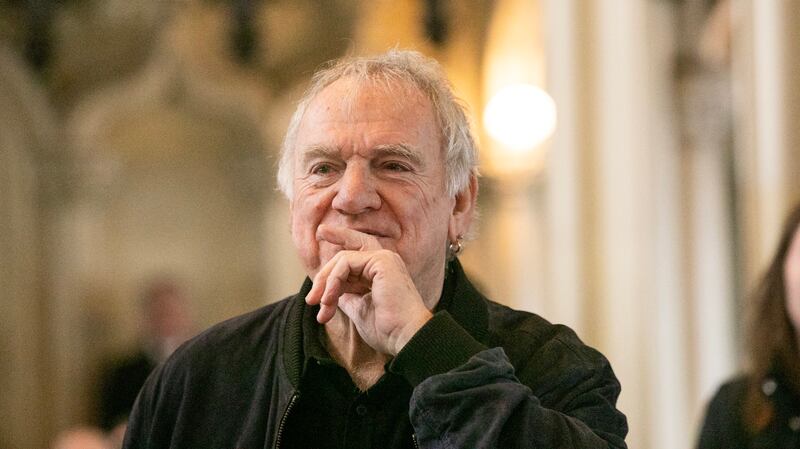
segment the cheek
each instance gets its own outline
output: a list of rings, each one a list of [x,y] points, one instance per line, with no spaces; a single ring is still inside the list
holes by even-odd
[[[330,197],[322,192],[312,193],[302,192],[302,195],[298,195],[291,205],[291,227],[293,235],[302,235],[309,234],[313,237],[316,233],[316,229],[329,209],[331,202]]]
[[[290,230],[293,242],[298,255],[309,273],[313,272],[319,267],[320,255],[320,246],[316,239],[316,230],[320,223],[325,211],[324,205],[317,201],[313,198],[299,198],[292,203],[291,212]]]
[[[450,220],[453,207],[453,201],[445,196],[440,198],[432,199],[424,209],[423,208],[425,214],[424,219],[433,229],[447,229]]]
[[[323,241],[318,243],[317,248],[318,256],[315,260],[317,266],[311,267],[314,272],[333,258],[336,254],[342,250],[341,246],[336,245]]]
[[[450,219],[451,202],[444,198],[426,198],[424,201],[406,209],[407,215],[413,217],[414,227],[417,238],[424,247],[419,249],[425,251],[430,250],[429,246],[434,245],[438,245],[444,247],[447,236],[447,232]]]

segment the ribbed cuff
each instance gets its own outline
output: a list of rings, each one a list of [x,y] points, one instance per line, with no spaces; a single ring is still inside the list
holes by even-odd
[[[447,311],[440,311],[435,314],[411,339],[396,356],[389,366],[389,370],[406,378],[413,388],[430,376],[447,372],[465,363],[474,355],[488,348],[475,339],[455,321]]]

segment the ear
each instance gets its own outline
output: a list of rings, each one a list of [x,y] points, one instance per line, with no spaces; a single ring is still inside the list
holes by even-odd
[[[478,182],[475,174],[471,174],[467,186],[456,194],[454,206],[450,218],[448,232],[448,241],[455,242],[459,236],[464,237],[469,230],[473,217],[477,199],[478,189]]]

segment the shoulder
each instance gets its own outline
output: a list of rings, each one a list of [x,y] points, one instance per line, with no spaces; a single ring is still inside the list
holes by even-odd
[[[275,303],[270,304],[250,312],[223,321],[209,328],[186,342],[167,360],[162,368],[165,374],[190,368],[205,368],[215,365],[241,364],[248,361],[262,360],[270,352],[277,353],[277,345],[285,323],[285,317],[295,297],[287,297]]]
[[[582,342],[573,330],[566,326],[551,323],[537,314],[512,309],[488,300],[490,346],[499,346],[503,348],[515,369],[517,376],[545,401],[557,402],[565,406],[572,400],[585,393],[596,390],[605,397],[614,400],[618,397],[621,387],[607,359],[598,351]]]
[[[722,417],[729,421],[738,419],[746,395],[749,382],[749,378],[743,374],[730,379],[725,382],[718,388],[709,402],[707,409],[706,422],[712,421]]]
[[[747,438],[741,413],[749,382],[748,377],[740,375],[730,379],[721,385],[708,403],[699,437],[698,448],[702,449],[731,448],[744,447]]]
[[[705,423],[704,427],[712,428],[717,428],[722,425],[727,426],[734,425],[739,426],[741,423],[741,412],[746,395],[749,382],[748,377],[744,375],[739,375],[728,380],[719,387],[709,401],[707,406]]]
[[[135,414],[138,420],[149,423],[157,418],[172,422],[184,403],[207,403],[210,397],[217,397],[242,388],[252,388],[260,373],[267,377],[274,375],[281,333],[285,316],[293,301],[291,297],[227,320],[215,325],[184,343],[150,375],[141,392]]]
[[[572,329],[565,325],[553,324],[537,314],[518,310],[487,300],[489,316],[489,335],[495,345],[504,347],[512,361],[519,360],[520,362],[534,358],[548,358],[569,359],[573,365],[589,367],[608,364],[606,358],[596,350],[585,344]]]
[[[141,391],[129,421],[129,434],[143,441],[170,441],[179,428],[186,432],[185,426],[234,425],[233,421],[218,418],[222,416],[245,416],[257,392],[269,392],[270,381],[280,376],[281,368],[279,353],[282,333],[296,297],[290,297],[217,324],[183,344],[162,364],[150,376]],[[210,415],[199,413],[212,407],[219,413]],[[183,436],[188,438],[191,433],[189,429]]]
[[[740,404],[745,395],[749,381],[748,377],[744,375],[739,375],[725,381],[717,390],[712,399],[712,402],[720,402],[727,405]]]

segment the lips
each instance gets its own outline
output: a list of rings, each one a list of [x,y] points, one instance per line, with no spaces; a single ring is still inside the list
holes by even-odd
[[[389,236],[386,232],[369,228],[353,227],[350,228],[350,229],[379,238],[389,238]]]
[[[350,223],[345,223],[338,225],[340,226],[379,238],[390,238],[397,233],[392,231],[392,227],[380,224],[378,223],[352,222]]]
[[[320,223],[320,228],[324,227],[333,229],[334,228],[346,229],[369,235],[379,239],[395,239],[399,237],[400,233],[399,227],[396,223],[366,222],[365,221],[359,222],[354,221],[349,223],[343,222]]]

